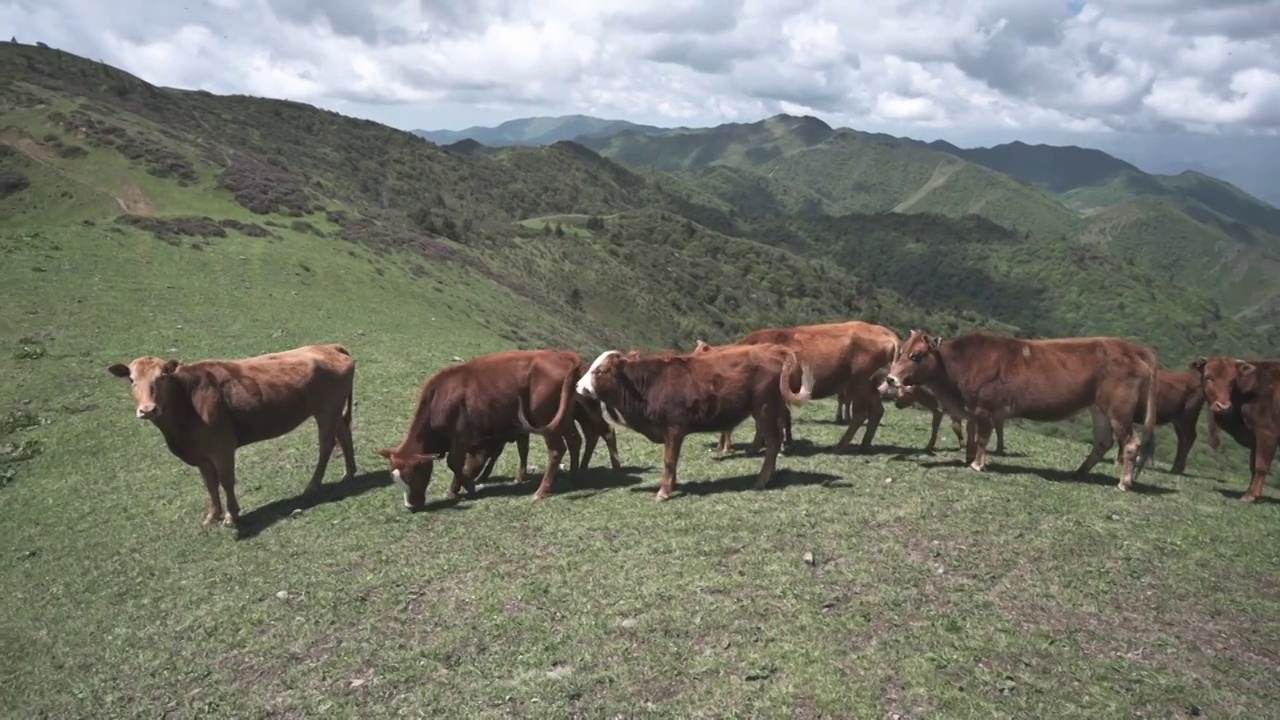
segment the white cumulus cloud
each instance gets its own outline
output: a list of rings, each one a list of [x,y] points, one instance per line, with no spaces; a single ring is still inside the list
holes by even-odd
[[[1212,129],[1244,133],[1280,133],[1280,0],[757,0],[365,0],[115,0],[0,0],[0,8],[19,41],[39,41],[121,67],[159,85],[285,97],[410,127],[455,127],[500,108],[505,115],[580,112],[669,124],[752,120],[777,112],[813,112],[834,124],[862,127],[999,129],[1118,130]]]

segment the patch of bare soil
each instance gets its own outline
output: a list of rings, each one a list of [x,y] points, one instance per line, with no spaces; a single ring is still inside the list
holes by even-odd
[[[119,194],[112,194],[122,210],[129,214],[143,216],[151,216],[155,214],[155,207],[142,189],[132,179],[126,179]]]
[[[19,137],[12,143],[20,150],[33,158],[43,162],[51,160],[54,156],[53,151],[43,145],[30,137]]]

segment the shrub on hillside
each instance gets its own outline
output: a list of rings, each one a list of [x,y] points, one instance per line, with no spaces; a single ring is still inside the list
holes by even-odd
[[[292,174],[266,164],[246,158],[238,158],[218,178],[219,186],[231,192],[239,204],[257,214],[267,214],[278,211],[293,216],[301,216],[311,211],[312,204],[301,182]]]
[[[162,218],[132,215],[122,215],[116,218],[117,223],[131,226],[150,233],[158,239],[174,244],[179,237],[219,238],[226,237],[228,228],[250,237],[268,237],[272,235],[265,227],[252,223],[246,223],[232,219],[215,220],[206,216],[189,216],[169,218]]]
[[[28,179],[23,175],[14,171],[4,171],[0,173],[0,198],[6,198],[28,188],[30,184]]]

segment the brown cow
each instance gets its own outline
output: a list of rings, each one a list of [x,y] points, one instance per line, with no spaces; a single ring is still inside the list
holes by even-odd
[[[574,393],[577,404],[575,419],[582,431],[585,441],[579,466],[579,472],[587,469],[598,441],[603,438],[609,453],[612,469],[618,472],[622,467],[616,444],[616,433],[603,417],[602,410],[598,402]],[[491,474],[501,453],[508,443],[500,443],[494,448],[483,450],[474,456],[467,468],[467,474],[474,477],[476,483],[484,482]],[[515,439],[519,463],[514,479],[517,484],[525,482],[529,443],[529,436],[526,432]],[[483,463],[483,468],[477,475],[475,472],[475,466]]]
[[[108,367],[109,374],[130,380],[138,418],[148,420],[160,430],[171,453],[187,464],[199,468],[210,499],[204,525],[220,522],[234,527],[241,510],[235,492],[235,453],[240,447],[286,435],[310,417],[316,419],[320,454],[306,493],[318,491],[336,442],[341,447],[346,463],[346,480],[356,473],[351,428],[355,364],[348,350],[339,344],[314,345],[237,360],[205,360],[188,364],[146,355],[127,364],[117,363]],[[227,495],[225,517],[218,487]]]
[[[1196,425],[1205,400],[1198,373],[1163,369],[1159,373],[1157,385],[1157,414],[1156,425],[1172,424],[1177,440],[1177,449],[1170,470],[1173,474],[1184,474],[1188,454],[1197,437]],[[1218,429],[1210,412],[1208,420],[1209,435],[1207,443],[1215,450],[1220,445]],[[1143,408],[1139,406],[1134,422],[1144,422]]]
[[[1066,420],[1088,407],[1092,413],[1093,448],[1076,472],[1080,477],[1091,470],[1118,438],[1121,450],[1116,457],[1122,468],[1117,488],[1127,491],[1154,451],[1158,360],[1151,348],[1121,338],[1095,337],[1030,340],[977,332],[946,340],[913,329],[891,366],[883,387],[924,385],[936,396],[946,411],[971,421],[965,457],[974,470],[984,470],[992,423],[1015,417],[1046,422]],[[1134,431],[1134,418],[1140,404],[1146,401],[1142,440]]]
[[[1189,363],[1200,381],[1211,415],[1210,432],[1218,425],[1239,444],[1251,451],[1251,483],[1239,500],[1251,503],[1259,500],[1280,438],[1280,360],[1241,360],[1224,356],[1198,357]]]
[[[923,452],[933,452],[936,446],[941,422],[946,413],[936,397],[923,384],[899,388],[892,395],[896,408],[905,409],[914,405],[930,411],[932,416],[931,436]],[[964,448],[966,443],[962,416],[950,414],[952,428],[958,440],[959,447]],[[1004,454],[1004,421],[994,422],[994,428],[997,438],[996,454]]]
[[[530,432],[542,435],[549,451],[544,475],[532,498],[537,501],[549,494],[553,478],[567,447],[570,457],[570,481],[577,475],[580,438],[574,426],[573,387],[581,373],[583,359],[574,352],[554,350],[514,350],[488,354],[442,369],[424,382],[409,429],[400,446],[377,451],[390,462],[392,477],[402,489],[405,507],[414,511],[423,507],[435,460],[445,457],[454,475],[448,496],[455,497],[463,486],[471,496],[476,492],[474,480],[467,472],[468,458],[474,468],[480,453],[489,452]]]
[[[754,488],[763,489],[774,475],[781,439],[779,414],[785,406],[799,406],[810,400],[815,379],[810,368],[799,361],[793,351],[776,345],[754,345],[719,349],[711,352],[641,357],[608,350],[596,358],[577,384],[578,393],[602,402],[606,419],[634,430],[652,442],[664,444],[663,480],[655,498],[665,501],[675,489],[679,456],[684,438],[691,433],[722,432],[753,416],[764,437],[765,458]],[[798,392],[791,390],[795,380],[801,384]]]
[[[872,441],[884,412],[881,397],[872,378],[891,363],[899,345],[899,339],[893,331],[880,325],[859,321],[755,330],[733,345],[778,344],[795,351],[800,362],[812,368],[814,376],[813,399],[822,399],[844,392],[851,407],[847,430],[834,447],[837,452],[846,450],[855,434],[865,421],[867,428],[860,444],[864,450]],[[791,420],[789,411],[783,415],[784,442],[789,443],[791,439]],[[727,451],[731,448],[732,428],[721,434],[720,450]]]

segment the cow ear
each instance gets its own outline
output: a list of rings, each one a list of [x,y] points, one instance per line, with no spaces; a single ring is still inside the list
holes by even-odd
[[[107,368],[108,372],[112,375],[119,378],[130,378],[130,370],[128,366],[120,363],[116,363],[111,365]]]
[[[1246,361],[1237,361],[1237,376],[1235,384],[1242,392],[1253,392],[1256,388],[1256,366]]]
[[[176,371],[181,364],[179,360],[175,359],[169,359],[164,365],[162,369],[162,374],[171,374]]]
[[[940,337],[934,337],[930,339],[929,343],[930,349],[937,352],[940,348],[940,344],[942,340]]]
[[[1188,368],[1202,373],[1207,361],[1206,357],[1198,357],[1188,362]]]

